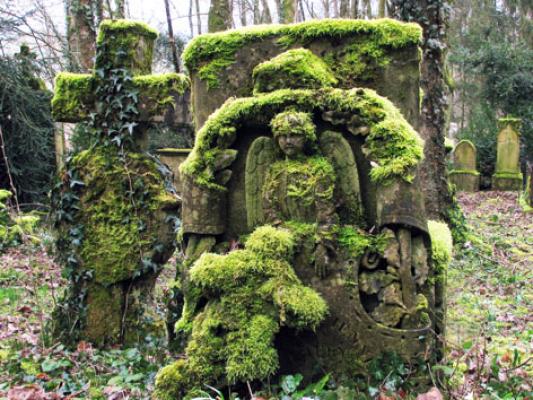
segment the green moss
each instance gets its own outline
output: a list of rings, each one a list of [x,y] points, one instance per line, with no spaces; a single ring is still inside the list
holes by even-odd
[[[353,226],[346,225],[334,228],[339,245],[352,257],[360,257],[368,250],[378,253],[382,253],[384,250],[387,243],[387,238],[383,235],[373,235],[366,232],[365,231]]]
[[[94,111],[95,103],[94,93],[98,81],[94,75],[84,74],[75,74],[62,72],[56,76],[55,91],[52,101],[52,114],[55,121],[78,122],[87,118],[90,112]],[[190,84],[188,79],[184,74],[166,73],[164,74],[138,75],[133,77],[134,90],[138,91],[141,103],[145,105],[144,112],[151,116],[161,114],[170,105],[174,103],[173,94],[183,94]]]
[[[315,127],[312,121],[311,116],[307,113],[291,111],[285,111],[287,112],[280,113],[275,116],[270,123],[273,135],[276,139],[278,136],[289,135],[300,135],[306,137],[307,140],[311,142],[316,142],[317,139],[315,131]]]
[[[370,174],[373,181],[385,183],[394,178],[401,178],[409,182],[413,179],[412,170],[423,157],[423,141],[389,100],[378,95],[372,89],[356,89],[348,90],[325,88],[317,90],[281,90],[256,97],[232,99],[227,100],[225,104],[210,116],[198,133],[193,150],[187,159],[180,167],[181,172],[192,177],[198,185],[217,190],[225,190],[225,187],[215,182],[213,161],[209,157],[210,152],[229,148],[236,139],[236,128],[247,122],[252,122],[267,125],[275,115],[290,108],[305,112],[320,114],[324,111],[346,112],[359,116],[362,125],[370,127],[370,133],[365,136],[364,152],[373,164]]]
[[[12,197],[12,193],[6,190],[0,189],[0,252],[6,248],[20,244],[25,240],[29,240],[35,243],[39,243],[40,241],[38,237],[34,235],[36,227],[41,219],[38,216],[30,214],[19,214],[17,215],[10,213],[6,204],[7,200]]]
[[[533,191],[532,180],[533,179],[531,175],[530,174],[527,178],[526,185],[524,191],[520,194],[519,199],[519,203],[525,213],[529,213],[533,212],[533,204],[530,204],[531,194],[532,189]]]
[[[60,72],[55,79],[55,91],[52,100],[52,115],[54,119],[59,121],[74,122],[78,121],[87,117],[94,103],[94,94],[96,82],[93,76],[88,74],[76,74],[65,72]]]
[[[522,181],[523,180],[523,176],[521,172],[512,172],[500,171],[495,173],[492,177],[494,178],[507,179],[518,180]]]
[[[154,42],[157,37],[157,32],[142,22],[127,20],[105,20],[100,25],[99,33],[97,39],[97,45],[98,49],[95,64],[95,70],[110,68],[124,68],[131,69],[133,73],[147,74],[151,72],[151,63],[152,59]]]
[[[447,137],[445,137],[445,139],[444,143],[445,149],[447,153],[451,152],[455,146],[454,141],[451,139]]]
[[[256,66],[253,71],[254,88],[253,93],[257,94],[281,89],[294,88],[292,89],[309,88],[314,89],[329,86],[336,86],[337,80],[325,62],[308,50],[300,48],[301,49],[292,49]]]
[[[277,351],[274,346],[274,339],[280,327],[285,325],[300,329],[315,329],[327,313],[326,302],[313,290],[303,286],[290,265],[294,246],[294,238],[288,230],[264,226],[256,229],[249,237],[244,250],[236,250],[225,255],[203,254],[190,271],[191,284],[201,289],[201,296],[208,301],[192,318],[192,327],[190,339],[186,349],[186,361],[176,363],[160,371],[156,380],[156,398],[164,399],[189,397],[205,384],[229,384],[267,378],[277,370],[279,364]]]
[[[432,257],[435,267],[435,272],[437,276],[444,274],[452,258],[453,250],[453,241],[451,231],[446,223],[430,220],[428,222],[428,227],[431,240]]]
[[[453,170],[449,172],[449,175],[460,174],[464,174],[473,175],[477,176],[481,174],[478,171],[474,170]]]
[[[190,85],[190,81],[184,74],[170,73],[162,74],[138,75],[133,77],[133,83],[140,95],[141,101],[146,107],[143,111],[148,113],[148,115],[158,115],[164,112],[168,106],[174,106],[175,100],[173,96],[176,94],[182,95]]]
[[[520,134],[520,130],[522,123],[521,119],[515,117],[509,116],[498,119],[498,125],[499,129],[503,129],[508,126],[512,126],[510,127],[519,134]]]
[[[193,39],[184,50],[183,58],[189,71],[198,72],[200,79],[206,80],[209,87],[218,87],[218,72],[235,62],[235,53],[246,44],[260,42],[272,37],[278,37],[277,43],[281,46],[287,48],[296,44],[304,45],[311,41],[323,38],[330,39],[340,39],[362,34],[365,40],[373,43],[367,51],[373,55],[377,55],[377,48],[390,48],[397,49],[419,44],[422,36],[421,28],[415,24],[408,24],[388,19],[374,20],[346,20],[334,19],[332,20],[316,20],[290,25],[268,25],[258,26],[212,34],[201,35]]]
[[[157,241],[157,212],[167,204],[171,204],[174,200],[166,191],[156,165],[151,159],[136,153],[126,153],[124,164],[113,150],[97,147],[80,153],[72,159],[72,165],[79,173],[80,178],[84,183],[86,189],[79,199],[84,213],[80,213],[78,223],[84,226],[84,239],[79,248],[78,253],[85,269],[92,271],[96,282],[107,285],[138,276],[143,268],[142,255],[153,256],[152,247]],[[128,196],[133,191],[133,197]]]
[[[333,167],[327,158],[319,156],[313,156],[300,159],[288,159],[276,162],[270,168],[267,176],[263,185],[263,192],[269,192],[276,193],[281,181],[283,181],[289,177],[293,177],[287,187],[287,198],[298,198],[298,204],[304,207],[311,206],[318,200],[325,200],[332,201],[334,192],[335,173]]]
[[[100,45],[111,34],[121,34],[125,33],[146,36],[154,40],[157,38],[158,34],[157,30],[153,29],[148,25],[140,21],[136,21],[123,19],[118,19],[116,20],[106,20],[102,21],[99,27],[99,33],[97,37],[97,44]]]

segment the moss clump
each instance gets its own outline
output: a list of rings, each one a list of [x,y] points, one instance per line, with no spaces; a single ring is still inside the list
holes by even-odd
[[[179,170],[186,175],[191,176],[198,185],[215,190],[225,190],[225,186],[215,183],[215,169],[213,157],[208,156],[214,152],[229,148],[236,139],[237,128],[248,122],[253,122],[266,125],[277,114],[291,108],[295,108],[300,111],[321,115],[324,111],[351,113],[359,119],[361,125],[369,127],[369,133],[365,135],[364,151],[367,157],[373,164],[370,174],[374,182],[386,183],[391,179],[400,178],[409,182],[413,179],[412,170],[423,157],[423,141],[390,101],[378,95],[372,89],[356,89],[348,90],[324,88],[316,90],[282,90],[255,97],[232,99],[227,100],[225,104],[210,116],[198,133],[193,150]]]
[[[328,19],[309,21],[298,24],[284,25],[267,25],[198,36],[189,43],[182,56],[189,71],[198,72],[200,79],[206,80],[210,88],[219,87],[218,76],[219,71],[235,62],[235,55],[238,50],[248,43],[259,42],[272,37],[278,37],[277,43],[282,47],[287,48],[296,44],[304,45],[314,40],[323,38],[330,39],[340,39],[357,35],[362,35],[366,41],[374,43],[379,47],[398,49],[418,44],[422,36],[421,27],[415,24],[408,24],[389,19],[371,20],[352,20]]]
[[[87,119],[89,114],[95,110],[95,90],[100,81],[95,75],[66,73],[62,72],[56,76],[55,92],[52,101],[52,114],[54,119],[59,121],[74,122]],[[173,94],[183,94],[190,84],[188,79],[184,74],[170,73],[163,74],[139,75],[133,77],[133,86],[132,90],[139,94],[141,103],[143,107],[143,114],[150,116],[162,114],[168,106],[173,104]]]
[[[288,326],[300,329],[315,329],[325,316],[327,311],[326,302],[313,290],[302,285],[290,264],[294,247],[294,238],[289,231],[265,226],[256,229],[247,240],[245,249],[233,251],[225,255],[203,254],[190,271],[190,283],[201,291],[198,297],[203,297],[207,302],[203,308],[195,313],[191,323],[192,328],[189,342],[186,349],[186,359],[164,368],[157,376],[155,397],[161,400],[190,397],[205,384],[226,384],[267,378],[278,369],[278,355],[274,345],[275,336],[281,326]],[[186,326],[183,321],[178,325]]]
[[[447,137],[445,137],[444,144],[444,148],[445,146],[446,153],[450,153],[454,149],[455,145],[453,140]]]
[[[430,220],[428,222],[428,228],[431,240],[432,257],[435,267],[435,272],[437,276],[446,272],[448,266],[451,261],[453,252],[453,243],[452,234],[447,224],[442,222]]]
[[[95,81],[92,75],[86,74],[76,74],[65,72],[60,72],[55,79],[55,89],[54,96],[52,100],[52,115],[54,119],[59,121],[74,122],[87,118],[94,103]]]
[[[138,91],[140,95],[140,102],[146,106],[142,111],[150,115],[158,115],[163,113],[169,106],[173,106],[175,101],[173,96],[177,94],[182,95],[190,85],[189,79],[184,74],[170,73],[162,74],[138,75],[133,77],[133,82],[134,86]]]
[[[124,68],[131,69],[133,73],[148,74],[151,72],[151,66],[154,42],[157,37],[158,33],[147,25],[141,22],[128,20],[105,20],[100,24],[99,33],[97,39],[97,46],[99,49],[96,56],[95,67],[96,71],[107,68]]]
[[[494,174],[493,173],[493,178],[498,178],[507,179],[518,180],[522,181],[523,180],[523,176],[521,172],[513,172],[501,171]]]
[[[387,236],[381,234],[377,235],[373,235],[366,232],[365,231],[353,226],[345,225],[346,226],[335,227],[335,232],[339,245],[352,257],[360,257],[368,250],[375,253],[383,253],[388,242]]]
[[[92,271],[95,281],[103,285],[108,285],[139,276],[144,268],[142,259],[157,260],[158,254],[152,250],[159,243],[158,234],[161,229],[157,214],[162,208],[173,203],[175,199],[166,192],[163,181],[154,161],[144,155],[136,153],[127,153],[123,163],[113,149],[99,147],[81,152],[73,158],[70,165],[78,171],[80,180],[85,184],[80,200],[83,213],[79,213],[76,223],[84,226],[84,238],[78,249],[79,256],[82,261],[82,268]],[[62,233],[68,236],[68,231]]]
[[[474,170],[453,170],[449,172],[449,174],[450,176],[456,174],[466,174],[473,175],[477,176],[481,174],[478,171]]]
[[[97,44],[100,45],[111,34],[121,34],[125,33],[146,36],[154,40],[158,37],[158,31],[152,28],[144,22],[122,19],[115,20],[106,20],[102,21],[99,27],[99,33],[97,37]]]
[[[39,239],[34,235],[35,229],[40,219],[37,216],[29,214],[25,215],[18,215],[13,217],[9,212],[6,203],[12,196],[12,192],[0,188],[0,251],[12,246],[22,243],[23,239],[26,238],[38,243]]]
[[[280,113],[275,116],[270,123],[273,135],[276,139],[278,136],[289,135],[304,136],[310,142],[315,142],[317,139],[315,131],[315,127],[312,121],[311,117],[308,113],[291,111],[285,111],[287,112]]]
[[[520,118],[512,117],[513,116],[509,116],[498,119],[498,127],[499,129],[503,129],[507,127],[507,126],[511,126],[511,128],[519,134],[521,133],[519,132],[521,128],[522,122]]]
[[[297,159],[289,159],[277,162],[272,165],[266,178],[262,189],[263,193],[270,193],[274,194],[278,193],[279,186],[281,181],[288,181],[288,186],[286,189],[286,194],[288,198],[298,198],[298,204],[302,207],[312,206],[318,200],[332,201],[334,192],[335,172],[332,165],[325,157],[317,156],[312,156],[301,160]],[[305,215],[305,210],[300,209],[301,213]],[[289,216],[285,216],[280,220],[285,220]],[[314,216],[315,212],[311,212],[312,216]]]
[[[287,51],[271,59],[256,66],[253,71],[254,88],[253,93],[256,94],[274,91],[275,90],[293,88],[291,89],[309,88],[314,89],[322,87],[333,86],[337,85],[337,80],[325,62],[308,50],[300,48]]]

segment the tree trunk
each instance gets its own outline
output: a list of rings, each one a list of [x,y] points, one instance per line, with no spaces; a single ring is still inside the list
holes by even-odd
[[[267,24],[271,24],[272,22],[272,18],[269,6],[267,0],[262,0],[262,8],[261,23]]]
[[[341,19],[342,18],[349,18],[350,14],[349,15],[350,1],[348,0],[340,0],[340,8],[339,10]]]
[[[165,6],[165,10],[166,14],[168,31],[169,41],[169,45],[171,46],[171,50],[173,59],[174,68],[176,73],[180,73],[179,62],[176,47],[174,38],[172,22],[170,13],[169,2],[168,0],[164,0]]]
[[[198,34],[202,34],[201,19],[200,9],[199,0],[195,0],[195,4],[197,21],[197,28]]]
[[[115,4],[116,6],[114,14],[115,18],[120,19],[124,19],[125,17],[125,0],[115,0]]]
[[[230,11],[229,0],[211,0],[211,5],[209,10],[208,19],[208,32],[214,32],[226,30],[231,28],[232,24],[232,20]]]
[[[91,0],[72,0],[68,2],[67,19],[67,26],[68,48],[71,64],[69,68],[70,72],[77,72],[88,73],[93,67],[94,63],[96,34],[93,22],[93,17],[92,13]]]
[[[379,18],[383,18],[385,17],[386,1],[387,0],[379,0],[378,9],[378,16]]]
[[[280,23],[291,23],[295,22],[297,7],[297,0],[281,0],[280,4],[279,15]]]
[[[351,0],[350,15],[351,18],[356,19],[357,19],[359,15],[358,14],[359,0]]]
[[[445,78],[446,31],[447,17],[446,12],[447,4],[441,0],[424,0],[420,1],[406,0],[393,0],[393,12],[398,19],[419,23],[423,29],[423,59],[421,67],[421,84],[424,94],[421,111],[419,132],[425,141],[425,158],[419,170],[422,184],[424,188],[426,211],[429,219],[448,220],[447,212],[451,201],[446,174],[446,154],[444,145],[447,103],[446,99],[447,89]]]

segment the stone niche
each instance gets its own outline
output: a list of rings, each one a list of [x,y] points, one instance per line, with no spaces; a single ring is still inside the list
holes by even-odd
[[[499,119],[498,124],[500,130],[497,137],[497,152],[496,169],[492,179],[492,189],[504,191],[517,191],[522,189],[523,176],[520,170],[520,135],[519,131],[521,126],[521,120],[516,118],[507,117]]]
[[[259,26],[213,34],[202,35],[193,39],[184,51],[184,61],[190,73],[195,124],[198,130],[211,114],[230,97],[247,97],[253,94],[253,70],[257,65],[293,48],[307,48],[325,61],[338,81],[337,87],[345,89],[356,87],[372,88],[379,94],[388,98],[397,106],[410,124],[417,130],[419,117],[419,66],[421,54],[418,45],[421,39],[419,26],[415,24],[405,24],[387,19],[369,21],[337,20],[310,21],[298,24]]]
[[[191,151],[191,149],[169,148],[162,148],[155,151],[160,160],[166,165],[167,165],[172,173],[173,184],[178,194],[182,192],[182,183],[180,174],[179,169],[180,166],[187,157]]]
[[[466,191],[473,192],[479,190],[479,173],[476,168],[476,160],[477,152],[473,143],[467,140],[461,140],[453,150],[453,168],[449,174],[450,180],[456,187],[458,191]]]

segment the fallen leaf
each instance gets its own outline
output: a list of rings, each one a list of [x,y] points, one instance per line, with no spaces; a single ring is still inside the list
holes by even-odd
[[[437,388],[433,387],[431,390],[426,393],[422,394],[419,394],[416,399],[417,400],[442,400],[444,399],[441,393]]]

